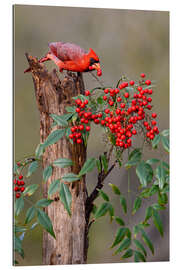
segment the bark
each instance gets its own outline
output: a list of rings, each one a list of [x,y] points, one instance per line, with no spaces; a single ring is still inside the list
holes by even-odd
[[[85,205],[87,197],[85,178],[81,180],[68,185],[69,186],[72,196],[71,218],[68,214],[60,200],[58,193],[53,196],[54,202],[45,210],[50,218],[52,222],[54,230],[56,236],[56,240],[52,237],[47,232],[43,231],[43,264],[47,265],[52,264],[81,264],[86,263],[88,243],[87,244],[88,226],[85,215]],[[60,80],[55,69],[50,74],[47,70],[44,65],[39,63],[37,59],[26,54],[27,59],[31,68],[35,91],[35,95],[40,116],[40,141],[43,143],[52,130],[51,126],[53,121],[49,115],[53,113],[60,115],[66,113],[65,108],[72,105],[72,97],[84,92],[84,85],[82,75],[77,73],[77,75],[70,73],[65,76],[63,80]],[[86,147],[83,145],[72,144],[64,137],[53,145],[47,147],[43,156],[43,169],[58,158],[68,158],[72,159],[75,165],[71,168],[66,168],[62,169],[57,167],[53,169],[53,173],[46,185],[43,186],[43,194],[46,198],[48,187],[53,180],[60,179],[65,173],[70,172],[78,173],[86,159]]]

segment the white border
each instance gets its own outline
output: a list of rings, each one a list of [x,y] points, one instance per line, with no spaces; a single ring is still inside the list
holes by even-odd
[[[12,90],[12,40],[12,4],[46,5],[55,6],[93,7],[144,10],[161,10],[170,11],[171,25],[171,33],[170,37],[171,43],[170,73],[171,77],[171,116],[170,120],[171,126],[171,196],[170,228],[171,230],[170,246],[171,262],[158,263],[120,264],[110,264],[62,266],[50,266],[54,269],[76,269],[80,270],[87,269],[110,269],[108,268],[117,269],[121,268],[126,269],[148,269],[155,267],[163,267],[164,270],[169,268],[178,269],[180,255],[179,254],[179,232],[180,228],[178,219],[179,213],[179,192],[180,188],[179,165],[179,158],[178,149],[180,149],[179,140],[179,120],[180,94],[179,63],[180,59],[179,55],[180,45],[179,20],[180,16],[178,7],[178,1],[164,1],[153,0],[149,1],[140,0],[134,1],[96,0],[87,1],[79,0],[74,1],[66,0],[61,1],[49,0],[33,0],[13,1],[9,0],[1,2],[1,14],[0,18],[1,22],[1,66],[1,107],[0,105],[1,113],[1,155],[1,193],[0,197],[1,217],[0,228],[1,236],[0,247],[1,263],[2,269],[12,269],[11,263],[12,257],[12,237],[11,233],[12,215],[11,177],[12,145]],[[33,267],[28,267],[28,269],[37,269],[37,266]],[[49,269],[41,265],[40,269]],[[22,270],[27,268],[21,267]]]

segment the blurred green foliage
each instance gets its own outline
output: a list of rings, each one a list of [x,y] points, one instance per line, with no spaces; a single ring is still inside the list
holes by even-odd
[[[14,151],[16,160],[33,153],[39,141],[39,116],[34,95],[33,81],[30,73],[24,75],[23,71],[27,68],[27,62],[24,54],[26,52],[39,58],[45,55],[48,50],[48,43],[54,41],[73,42],[88,50],[89,47],[93,48],[99,56],[103,72],[101,79],[105,85],[114,85],[122,75],[126,75],[129,79],[136,79],[142,71],[147,75],[148,79],[152,79],[156,81],[156,89],[153,96],[154,108],[158,115],[158,119],[160,130],[167,129],[169,125],[169,13],[158,11],[147,11],[82,8],[36,6],[20,5],[15,5],[14,8]],[[91,226],[90,237],[88,263],[104,263],[119,262],[119,255],[112,256],[112,250],[109,249],[113,239],[113,235],[116,230],[117,226],[110,224],[108,217],[104,217]],[[37,226],[32,234],[25,236],[24,244],[25,258],[22,262],[20,258],[21,265],[38,265],[42,264],[42,230]],[[167,212],[161,215],[164,225],[165,237],[161,239],[156,229],[150,229],[149,234],[155,245],[156,250],[154,258],[149,253],[149,260],[154,261],[165,261],[169,259],[169,252],[168,221]],[[96,157],[104,151],[105,145],[100,139],[101,134],[97,126],[93,126],[92,131],[96,133],[96,136],[90,136],[88,148],[88,155]],[[115,169],[105,182],[115,183],[122,192],[127,192],[127,171]],[[97,86],[97,81],[89,74],[84,74],[85,87],[90,89]],[[90,173],[87,179],[88,189],[91,190],[96,180],[96,173]],[[144,215],[143,208],[140,212],[132,217],[127,215],[126,219],[137,223]],[[41,183],[42,179],[42,173],[40,170],[31,178],[30,183]],[[133,171],[131,171],[131,189],[136,188],[138,182]],[[133,192],[127,204],[132,206],[134,198]],[[53,63],[47,62],[47,66],[50,71],[55,67]],[[106,184],[105,191],[111,195],[111,188]],[[152,153],[147,148],[146,157],[152,158]],[[98,197],[97,202],[103,200]],[[64,76],[60,73],[60,77]]]

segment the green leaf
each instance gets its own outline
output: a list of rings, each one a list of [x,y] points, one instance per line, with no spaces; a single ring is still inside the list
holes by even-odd
[[[119,189],[116,185],[110,183],[109,186],[111,186],[112,189],[115,194],[120,195],[121,193]]]
[[[29,223],[34,217],[36,212],[36,208],[33,206],[31,207],[27,210],[26,215],[25,224]]]
[[[132,249],[128,249],[121,258],[121,259],[125,259],[133,256],[133,250]]]
[[[37,209],[37,219],[39,224],[43,226],[43,227],[48,233],[55,238],[55,234],[54,233],[52,224],[50,219],[46,213],[42,210],[41,209]]]
[[[115,251],[115,254],[117,254],[121,252],[129,247],[131,243],[131,239],[127,238],[125,238],[122,242],[118,249]]]
[[[151,166],[143,161],[141,161],[136,168],[136,173],[139,179],[142,186],[145,187],[146,187],[148,183],[152,181],[153,175],[153,171]]]
[[[144,198],[148,198],[149,196],[149,192],[150,188],[145,188],[139,195],[139,197]]]
[[[48,192],[48,196],[50,196],[54,194],[56,192],[57,192],[60,187],[60,181],[58,178],[57,180],[53,180],[53,182],[49,185]]]
[[[62,116],[54,114],[50,114],[50,116],[57,124],[57,125],[65,127],[68,126],[68,122],[64,119],[63,118]]]
[[[73,173],[69,173],[65,174],[62,178],[63,181],[67,182],[71,183],[69,182],[73,182],[79,180],[80,180],[80,176]]]
[[[142,199],[139,197],[137,197],[134,202],[132,214],[135,214],[136,212],[141,206]]]
[[[156,148],[159,143],[161,138],[160,134],[159,133],[158,135],[156,135],[152,141],[152,147],[155,148]]]
[[[169,138],[162,136],[161,139],[162,144],[165,151],[169,153]]]
[[[65,130],[63,129],[58,129],[50,133],[48,137],[46,139],[44,143],[44,147],[50,146],[51,145],[55,143],[61,139],[65,134]]]
[[[102,96],[99,96],[97,99],[97,103],[99,104],[103,104],[104,101]]]
[[[119,228],[117,231],[114,242],[113,243],[111,247],[112,248],[119,244],[124,238],[127,234],[127,228]]]
[[[102,165],[106,174],[107,170],[108,172],[108,161],[105,155],[102,155],[101,158]]]
[[[160,194],[159,192],[158,197],[158,202],[160,205],[164,205],[167,204],[168,200],[168,197],[166,193]]]
[[[159,189],[157,185],[152,185],[150,189],[149,190],[149,197],[154,195],[155,194],[159,191]]]
[[[72,160],[65,158],[60,158],[56,160],[53,162],[53,165],[61,168],[65,168],[73,165],[73,164]]]
[[[50,205],[53,201],[53,200],[48,199],[44,198],[36,202],[36,206],[39,207],[46,207]]]
[[[141,149],[136,149],[134,150],[129,154],[128,161],[125,165],[125,166],[127,169],[138,164],[140,162],[142,155],[141,151],[139,150]]]
[[[133,239],[134,242],[137,248],[143,252],[146,257],[147,255],[147,254],[146,250],[143,245],[139,240],[135,239]]]
[[[31,185],[30,185],[26,187],[24,193],[23,191],[23,195],[25,195],[29,196],[33,195],[35,191],[36,191],[39,186],[38,184],[33,184]]]
[[[162,189],[163,189],[165,182],[166,179],[165,178],[166,172],[163,166],[163,164],[161,161],[160,164],[156,169],[155,171],[155,175],[159,183],[159,188]]]
[[[26,230],[26,228],[20,226],[14,225],[14,233],[23,232],[27,231]]]
[[[114,217],[114,209],[112,205],[113,204],[109,204],[109,211],[108,209],[110,217],[110,218],[111,223]]]
[[[152,206],[150,206],[146,208],[145,215],[145,222],[149,219],[151,218],[153,210]]]
[[[44,152],[44,145],[40,143],[40,145],[39,143],[35,151],[35,156],[38,158],[40,158],[40,155],[41,157]]]
[[[94,218],[95,216],[95,220],[96,219],[103,216],[109,211],[110,205],[108,202],[105,202],[101,204],[98,208],[96,212]]]
[[[96,164],[99,174],[101,171],[101,164],[99,159],[96,159]]]
[[[127,207],[126,200],[124,196],[120,195],[120,203],[123,209],[124,213],[127,213]]]
[[[60,190],[59,195],[60,193],[60,199],[64,206],[70,216],[71,216],[71,208],[72,196],[67,185],[61,182],[60,186]]]
[[[152,217],[154,224],[160,233],[161,236],[163,236],[163,225],[158,212],[157,210],[153,209],[153,213]]]
[[[22,244],[21,240],[17,237],[15,235],[14,240],[14,250],[19,253],[22,258],[24,258],[24,252],[22,248]]]
[[[125,222],[123,221],[124,220],[119,217],[115,217],[115,220],[119,225],[124,226],[125,224]]]
[[[136,261],[138,257],[138,261],[146,262],[146,260],[143,254],[140,252],[136,250],[134,250],[134,253],[136,257],[137,255]]]
[[[156,164],[156,163],[160,162],[160,160],[155,158],[153,158],[146,161],[146,163],[150,165]]]
[[[153,255],[154,253],[154,248],[152,243],[145,231],[141,228],[141,232],[142,238],[145,243],[149,248],[151,251]]]
[[[158,210],[165,210],[166,208],[166,207],[161,205],[157,203],[153,203],[155,204],[152,204],[153,209]]]
[[[65,108],[67,112],[71,113],[75,113],[75,111],[76,107],[74,106],[68,106]]]
[[[81,169],[79,173],[79,176],[81,176],[91,171],[92,171],[96,164],[96,159],[94,158],[90,158],[87,160],[86,161]]]
[[[165,136],[169,136],[169,129],[165,129],[167,130],[163,130],[161,133],[161,135],[167,137]]]
[[[16,198],[14,212],[15,212],[15,216],[18,216],[24,207],[24,201],[23,197],[21,197],[17,199]]]
[[[52,174],[52,172],[53,170],[51,165],[47,166],[43,171],[43,178],[45,182],[49,179]]]
[[[38,162],[36,161],[32,161],[34,162],[30,163],[26,177],[28,177],[32,175],[32,173],[34,173],[38,167]]]
[[[97,189],[99,192],[99,193],[101,196],[105,201],[109,201],[109,198],[107,194],[101,190]]]

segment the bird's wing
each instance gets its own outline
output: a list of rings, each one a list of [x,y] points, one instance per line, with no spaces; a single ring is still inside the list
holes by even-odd
[[[55,42],[48,44],[51,52],[58,58],[62,61],[76,61],[82,57],[86,54],[86,51],[79,46],[71,43]]]

